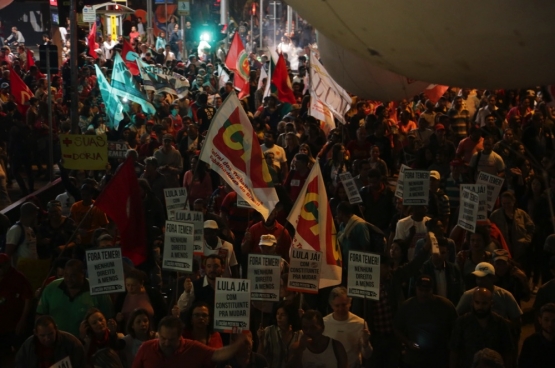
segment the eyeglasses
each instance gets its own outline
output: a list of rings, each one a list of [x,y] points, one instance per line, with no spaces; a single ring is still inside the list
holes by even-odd
[[[195,318],[205,318],[205,319],[209,318],[209,315],[205,313],[194,313],[192,316]]]

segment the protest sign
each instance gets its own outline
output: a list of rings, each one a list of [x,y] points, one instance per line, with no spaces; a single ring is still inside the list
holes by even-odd
[[[479,172],[478,177],[475,184],[481,184],[486,185],[487,189],[487,197],[486,202],[488,211],[492,211],[494,207],[503,185],[504,179],[494,175],[483,172]]]
[[[65,134],[60,136],[60,144],[64,168],[68,169],[87,170],[105,170],[108,162],[108,147],[106,135],[81,135]]]
[[[458,224],[460,227],[473,233],[475,232],[476,228],[476,224],[478,212],[479,202],[479,194],[473,192],[467,189],[461,191],[461,195]]]
[[[251,209],[252,207],[247,201],[238,194],[237,195],[237,207],[242,208],[244,208]]]
[[[194,232],[194,226],[191,224],[172,221],[166,221],[166,227],[164,239],[164,247],[162,269],[167,270],[171,270],[183,272],[193,272],[193,266]]]
[[[203,236],[204,232],[204,216],[202,212],[198,211],[181,210],[177,210],[175,213],[175,221],[188,223],[194,225],[194,255],[203,255],[203,244],[204,240]]]
[[[90,295],[95,295],[106,294],[125,291],[125,283],[123,269],[121,248],[103,248],[101,249],[86,250],[86,254],[87,268],[89,275],[88,279],[90,288]]]
[[[226,333],[237,333],[249,329],[250,309],[250,284],[249,280],[243,279],[221,278],[217,278],[215,287],[214,330]]]
[[[317,295],[319,287],[319,281],[321,269],[321,252],[296,248],[291,250],[290,267],[287,288],[289,290],[300,292],[304,292]]]
[[[167,214],[168,220],[175,220],[175,211],[180,210],[189,209],[188,203],[188,199],[187,190],[184,188],[169,188],[164,190],[164,194],[166,205]]]
[[[121,159],[125,159],[128,148],[126,142],[120,141],[114,142],[116,141],[109,141],[108,144],[108,157],[110,158]]]
[[[479,195],[479,204],[478,208],[477,221],[486,221],[487,219],[487,188],[485,185],[471,184],[460,184],[460,192],[466,189]]]
[[[72,368],[70,357],[68,356],[52,365],[50,368]]]
[[[358,190],[355,182],[350,172],[340,173],[339,177],[343,185],[347,195],[350,204],[362,204],[363,202],[360,194]]]
[[[281,257],[277,256],[256,254],[249,254],[248,259],[248,279],[250,280],[251,290],[251,300],[274,301],[279,301],[280,280],[281,272]]]
[[[403,205],[427,205],[429,200],[430,172],[423,170],[404,170],[403,187]]]
[[[355,297],[366,298],[374,300],[379,300],[380,270],[380,255],[365,252],[353,251],[349,251],[348,282],[347,287],[349,296]]]
[[[402,199],[403,198],[404,178],[404,174],[405,170],[410,170],[410,167],[403,164],[402,164],[400,168],[395,193],[395,197]]]

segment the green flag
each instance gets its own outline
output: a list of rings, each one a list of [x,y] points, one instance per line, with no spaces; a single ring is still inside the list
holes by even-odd
[[[119,53],[115,53],[111,83],[112,91],[120,97],[137,103],[141,106],[144,113],[153,115],[156,111],[153,105],[147,100],[145,95],[140,90],[138,83],[134,80],[133,76],[125,64]]]
[[[106,79],[99,67],[95,64],[97,80],[102,98],[104,102],[105,106],[106,113],[109,118],[109,129],[117,129],[121,120],[123,120],[123,107],[121,101],[117,97],[112,91],[112,88]]]

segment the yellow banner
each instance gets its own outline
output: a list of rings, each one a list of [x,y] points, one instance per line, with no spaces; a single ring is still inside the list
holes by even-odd
[[[117,41],[118,32],[117,31],[117,20],[115,15],[111,15],[110,17],[111,29],[111,33],[112,39],[113,41]]]
[[[63,166],[68,169],[89,170],[104,170],[108,162],[108,144],[106,135],[75,135],[70,134],[66,135],[60,135],[60,140],[63,162]]]

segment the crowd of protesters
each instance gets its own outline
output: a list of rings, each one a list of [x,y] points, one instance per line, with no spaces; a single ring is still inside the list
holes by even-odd
[[[95,62],[109,80],[114,52],[122,49],[121,42],[100,49],[99,59],[84,58],[78,74],[79,117],[69,118],[67,85],[70,70],[67,64],[52,79],[51,91],[36,66],[27,67],[26,49],[2,48],[0,86],[0,209],[11,203],[7,189],[15,179],[24,198],[34,191],[34,175],[44,175],[49,141],[47,94],[53,95],[54,151],[65,191],[44,203],[34,197],[21,204],[19,221],[12,225],[4,215],[0,216],[3,252],[0,256],[0,343],[2,359],[13,359],[17,367],[48,367],[68,356],[74,367],[362,367],[551,367],[555,359],[555,266],[554,213],[555,199],[554,142],[555,111],[540,90],[477,90],[449,88],[438,101],[430,101],[424,93],[409,100],[380,102],[355,99],[346,123],[328,132],[308,112],[310,98],[305,89],[308,53],[284,37],[280,51],[296,50],[289,58],[297,66],[290,76],[297,103],[289,108],[274,95],[263,97],[267,81],[259,81],[260,69],[270,67],[266,54],[250,53],[250,96],[241,101],[258,137],[280,201],[268,218],[237,205],[238,196],[198,156],[213,117],[234,87],[232,81],[220,86],[217,68],[225,56],[223,44],[199,57],[194,46],[184,48],[190,56],[182,60],[170,44],[152,46],[142,42],[136,29],[135,50],[146,64],[161,64],[187,78],[191,87],[187,97],[180,99],[165,93],[148,93],[157,113],[147,116],[138,104],[127,102],[125,117],[116,127],[111,126],[98,89]],[[122,161],[112,159],[105,171],[67,171],[60,157],[58,139],[71,131],[76,120],[80,134],[107,134],[110,141],[124,141],[135,166],[145,210],[148,256],[143,265],[125,261],[125,294],[90,296],[84,252],[88,249],[118,246],[118,227],[97,207],[86,213]],[[320,165],[344,260],[349,250],[367,250],[381,254],[379,301],[352,299],[346,294],[346,261],[341,285],[320,290],[316,297],[287,291],[289,249],[296,230],[286,219],[313,166]],[[252,303],[250,332],[236,335],[219,334],[212,329],[216,277],[246,277],[246,260],[249,253],[277,254],[283,258],[280,303]],[[173,273],[160,270],[165,218],[164,188],[186,187],[190,208],[204,213],[204,256],[197,260],[194,273],[176,281]],[[472,234],[457,226],[460,202],[460,184],[474,184],[479,171],[504,178],[504,188],[493,210]],[[429,201],[427,206],[406,206],[394,193],[395,178],[401,166],[431,171]],[[34,94],[24,116],[10,94],[10,73],[17,73]],[[518,355],[523,313],[521,304],[534,296],[537,332],[526,339]],[[354,178],[364,203],[352,207],[338,174],[349,171]],[[439,251],[432,254],[429,231],[436,235]]]

